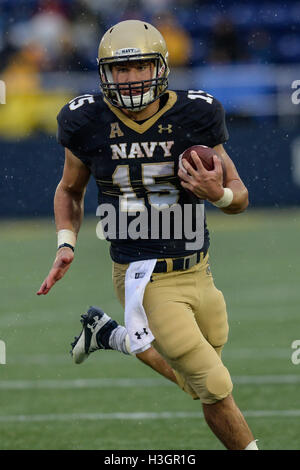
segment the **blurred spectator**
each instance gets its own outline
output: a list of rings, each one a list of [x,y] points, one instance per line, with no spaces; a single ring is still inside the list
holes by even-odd
[[[153,23],[162,34],[165,38],[169,53],[169,64],[176,67],[185,66],[189,64],[189,62],[192,50],[192,42],[189,34],[179,23],[176,18],[172,13],[166,12],[162,12],[152,20]]]
[[[39,71],[44,58],[43,49],[36,43],[30,43],[19,51],[14,54],[10,59],[7,66],[1,74],[7,86],[7,92],[11,94],[33,92],[40,90],[40,82]]]
[[[168,8],[173,8],[171,7],[175,5],[173,0],[141,0],[141,3],[143,8],[147,13],[151,13],[152,15],[158,13],[162,11],[167,11]]]
[[[109,16],[113,14],[117,14],[121,15],[128,6],[131,0],[81,0],[81,3],[87,7],[96,14],[99,14]],[[139,2],[135,2],[136,4]]]
[[[144,15],[144,10],[141,4],[142,0],[80,0],[80,2],[90,9],[100,20],[105,18],[105,22],[102,23],[103,29],[105,31],[112,25],[124,20],[131,19],[136,19],[145,20]]]
[[[71,31],[70,24],[63,14],[58,10],[59,6],[58,2],[53,3],[54,10],[50,9],[49,2],[43,2],[40,4],[46,6],[45,10],[39,9],[38,13],[34,14],[31,18],[26,21],[18,22],[12,26],[9,32],[9,38],[10,42],[13,46],[21,49],[25,46],[28,46],[33,43],[38,45],[43,51],[44,61],[39,64],[46,70],[51,70],[56,59],[60,54],[63,42],[69,39],[70,40]]]
[[[250,32],[248,38],[248,50],[252,59],[256,63],[266,63],[270,61],[272,56],[273,50],[272,45],[271,34],[263,29],[256,29],[251,31]]]
[[[221,64],[228,63],[233,63],[238,61],[242,61],[246,59],[246,55],[243,46],[241,42],[241,38],[236,30],[234,25],[230,19],[226,16],[222,16],[216,23],[212,31],[212,42],[209,57],[209,61],[215,63]]]
[[[0,0],[0,72],[6,67],[9,59],[16,51],[33,42],[43,47],[44,59],[41,64],[41,71],[52,71],[65,69],[72,70],[95,70],[95,58],[98,45],[103,32],[114,23],[131,18],[152,22],[161,30],[166,39],[170,53],[170,63],[175,66],[188,65],[199,65],[206,61],[217,63],[259,62],[286,63],[299,61],[299,37],[297,30],[300,20],[300,3],[290,0],[283,5],[277,0],[262,4],[257,0],[248,3],[240,0],[224,2],[210,2],[206,0]],[[224,15],[216,23],[216,19],[220,14]],[[159,15],[159,11],[165,12]]]
[[[41,84],[41,77],[39,72],[45,59],[44,50],[38,43],[30,43],[10,57],[7,66],[1,75],[6,84],[7,92],[7,105],[0,107],[0,135],[6,138],[24,137],[29,135],[34,131],[38,132],[42,131],[54,134],[56,130],[56,122],[55,117],[59,110],[69,98],[67,91],[53,93],[43,90]]]
[[[38,12],[43,11],[44,13],[48,13],[50,12],[58,15],[59,16],[65,16],[66,12],[66,7],[67,7],[66,3],[62,0],[38,0]]]
[[[141,20],[141,21],[145,20],[144,16],[144,12],[140,4],[140,0],[128,0],[124,3],[126,3],[126,8],[123,4],[121,8],[121,9],[118,13],[118,18],[114,18],[113,21],[114,24],[118,22],[132,19],[133,20]]]
[[[57,69],[63,69],[63,58],[65,55],[70,70],[77,70],[96,69],[97,65],[96,60],[99,44],[103,31],[101,27],[101,15],[94,12],[88,7],[86,7],[84,0],[80,0],[77,4],[77,8],[73,8],[71,26],[71,34],[68,41],[64,43],[61,58],[62,66]]]

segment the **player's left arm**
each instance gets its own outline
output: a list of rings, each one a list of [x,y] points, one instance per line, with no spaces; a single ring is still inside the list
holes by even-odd
[[[231,189],[233,193],[233,199],[231,203],[228,207],[220,209],[225,213],[228,214],[236,214],[244,211],[248,206],[249,202],[248,195],[248,191],[246,187],[240,177],[234,164],[232,160],[227,153],[222,144],[213,147],[223,160],[226,168],[226,181],[224,182],[224,186]]]

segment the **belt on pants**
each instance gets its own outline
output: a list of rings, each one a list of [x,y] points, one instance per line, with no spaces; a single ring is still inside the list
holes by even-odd
[[[157,261],[153,271],[155,273],[171,272],[172,271],[186,270],[190,268],[200,262],[202,255],[202,260],[206,255],[208,251],[200,251],[192,255],[180,258],[169,258],[162,260]]]

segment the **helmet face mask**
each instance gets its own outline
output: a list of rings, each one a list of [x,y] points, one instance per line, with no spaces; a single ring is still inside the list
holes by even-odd
[[[164,72],[167,68],[164,58],[158,53],[151,53],[147,54],[135,54],[124,57],[120,60],[113,60],[110,58],[104,58],[99,60],[99,71],[101,83],[101,87],[106,98],[109,102],[115,106],[128,109],[134,111],[139,111],[159,98],[164,92],[168,85],[167,77],[164,76]],[[127,64],[139,62],[144,62],[149,63],[150,60],[154,65],[154,69],[152,78],[146,80],[142,80],[130,82],[114,82],[111,69],[113,65],[121,65],[125,62]]]
[[[99,48],[98,64],[99,70],[101,88],[106,99],[114,106],[136,112],[141,110],[158,99],[165,91],[168,85],[168,76],[169,70],[167,62],[168,54],[164,40],[160,33],[152,26],[143,22],[134,20],[130,20],[119,23],[108,31],[102,39]],[[113,80],[112,67],[115,66],[125,64],[130,67],[130,61],[133,65],[137,63],[153,63],[153,73],[152,77],[142,80],[127,82],[118,82]],[[127,40],[128,47],[123,47]]]

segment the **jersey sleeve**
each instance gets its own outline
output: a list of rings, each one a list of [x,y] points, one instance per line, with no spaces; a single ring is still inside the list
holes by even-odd
[[[209,138],[211,141],[210,148],[224,143],[228,140],[229,136],[226,124],[225,117],[225,111],[222,105],[218,100],[214,99],[214,108],[212,113],[211,118],[209,129]]]
[[[229,136],[225,120],[225,112],[221,103],[211,95],[201,90],[192,93],[188,92],[187,96],[188,110],[188,114],[190,117],[191,121],[189,121],[191,128],[191,141],[195,144],[201,143],[210,147],[214,147],[227,141]]]
[[[88,167],[90,162],[88,157],[84,154],[80,140],[80,130],[82,126],[81,118],[79,113],[74,112],[69,109],[69,104],[66,104],[59,113],[57,117],[58,126],[57,133],[57,140],[63,147],[67,148],[78,158]]]

